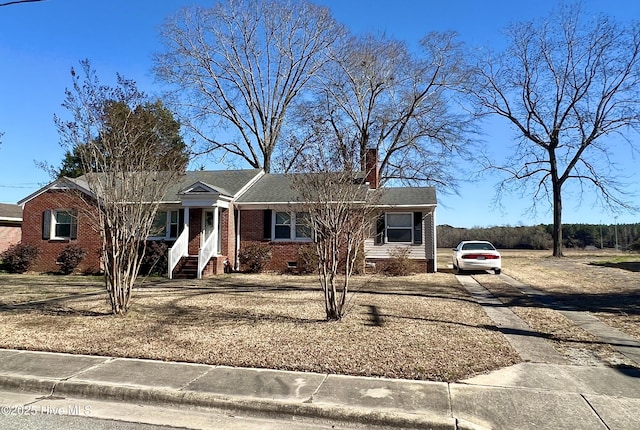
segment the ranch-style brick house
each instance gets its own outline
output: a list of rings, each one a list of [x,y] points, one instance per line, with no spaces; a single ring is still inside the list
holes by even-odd
[[[299,199],[287,175],[266,173],[259,169],[240,170],[189,171],[168,191],[156,217],[157,234],[147,239],[165,241],[169,244],[167,273],[170,278],[181,277],[199,278],[241,269],[237,256],[244,247],[257,242],[272,247],[272,256],[266,271],[286,272],[297,266],[299,246],[311,243],[312,238],[308,228],[302,228],[300,220],[305,215],[295,209]],[[57,257],[66,246],[73,244],[85,249],[88,254],[77,269],[83,272],[98,272],[100,268],[100,235],[89,221],[87,211],[92,209],[87,199],[80,197],[84,193],[90,195],[87,183],[81,178],[61,178],[49,184],[17,203],[23,207],[22,242],[38,246],[41,253],[30,269],[39,272],[54,272],[58,270]],[[376,204],[383,215],[372,221],[371,235],[364,241],[365,262],[383,269],[395,247],[410,247],[410,256],[424,272],[436,272],[436,196],[434,187],[378,187],[377,151],[371,149],[366,165],[370,167],[361,185],[371,193],[381,192]]]

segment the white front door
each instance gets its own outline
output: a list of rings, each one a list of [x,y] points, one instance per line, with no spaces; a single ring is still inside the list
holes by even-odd
[[[204,244],[208,238],[212,235],[215,229],[215,215],[213,210],[204,210],[204,224],[203,233],[204,231],[203,244]]]

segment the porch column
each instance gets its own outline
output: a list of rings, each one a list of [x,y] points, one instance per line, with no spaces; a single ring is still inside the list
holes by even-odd
[[[220,219],[219,215],[220,209],[219,207],[215,207],[213,214],[214,218],[213,219],[213,229],[212,234],[213,236],[212,241],[214,242],[213,251],[213,255],[220,255],[220,250],[218,244],[219,244],[219,240],[220,224],[219,226]]]

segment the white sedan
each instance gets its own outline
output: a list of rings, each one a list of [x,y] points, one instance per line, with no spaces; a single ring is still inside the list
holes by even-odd
[[[496,275],[501,273],[501,255],[491,243],[486,241],[461,241],[453,251],[452,258],[454,271],[459,274],[464,271],[483,270],[493,270]]]

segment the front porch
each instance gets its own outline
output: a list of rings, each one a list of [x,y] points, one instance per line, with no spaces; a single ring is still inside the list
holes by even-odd
[[[234,261],[235,255],[234,245],[235,241],[233,209],[230,196],[206,184],[198,183],[179,193],[184,214],[181,232],[168,252],[168,279],[179,278],[195,278],[200,279],[204,277],[224,273],[230,266],[230,261]]]

